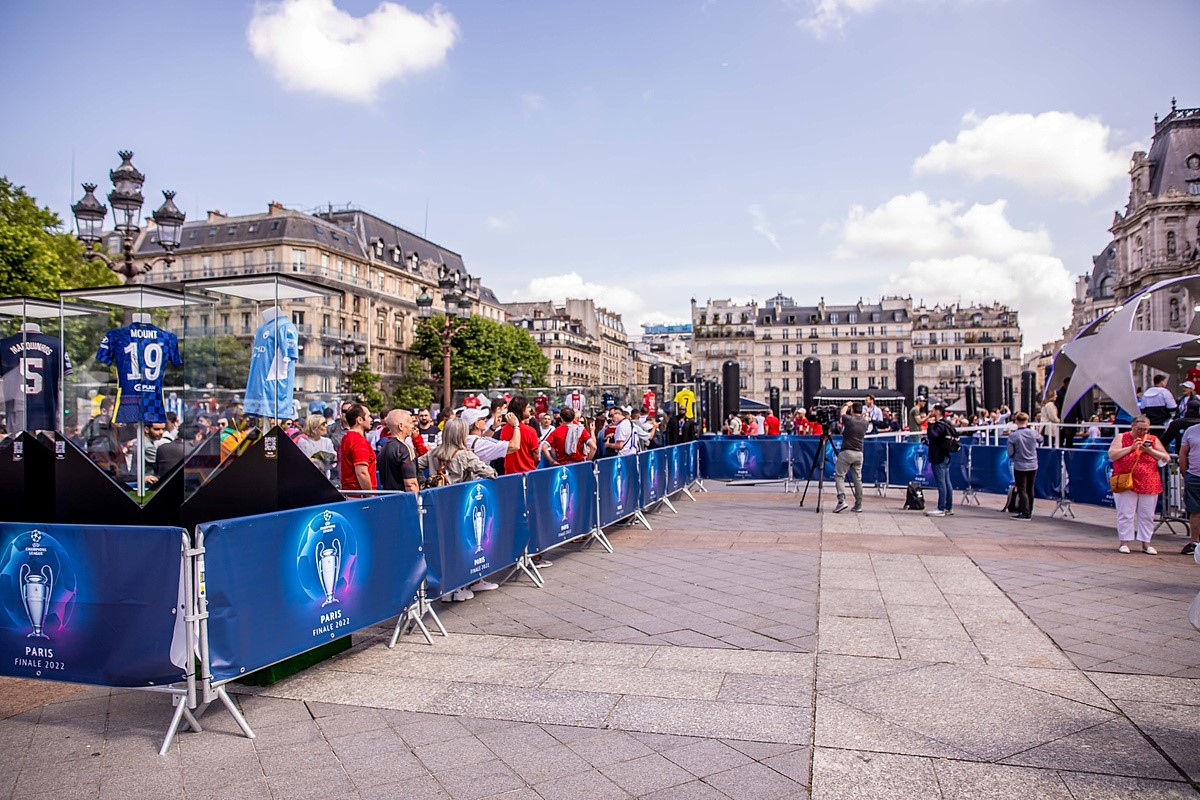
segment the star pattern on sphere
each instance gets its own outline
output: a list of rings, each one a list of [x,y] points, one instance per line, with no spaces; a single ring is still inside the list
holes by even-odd
[[[1086,392],[1095,387],[1105,393],[1121,408],[1133,414],[1139,413],[1132,369],[1133,362],[1167,349],[1196,341],[1195,334],[1182,334],[1157,331],[1134,330],[1132,325],[1141,299],[1131,299],[1125,306],[1111,314],[1106,323],[1094,334],[1079,337],[1063,346],[1061,354],[1069,359],[1075,367],[1067,394],[1060,412],[1064,416]]]

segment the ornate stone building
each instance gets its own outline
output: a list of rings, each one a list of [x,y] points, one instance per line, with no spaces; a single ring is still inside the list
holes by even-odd
[[[1092,290],[1098,297],[1109,279],[1117,303],[1162,280],[1196,273],[1200,268],[1200,108],[1179,109],[1173,99],[1170,113],[1160,121],[1156,116],[1150,152],[1134,152],[1130,169],[1130,194],[1124,213],[1117,212],[1110,230],[1113,236],[1111,265],[1106,273],[1094,277]],[[1171,331],[1184,331],[1190,323],[1194,307],[1200,298],[1188,297],[1185,290],[1165,293],[1144,304],[1138,322],[1140,327]]]
[[[1018,321],[1018,312],[1004,305],[993,303],[987,306],[938,305],[933,307],[918,306],[912,310],[914,374],[917,386],[925,386],[937,396],[958,398],[964,386],[973,384],[982,388],[981,363],[984,358],[995,357],[1001,360],[1003,377],[1011,378],[1019,388],[1022,336]]]

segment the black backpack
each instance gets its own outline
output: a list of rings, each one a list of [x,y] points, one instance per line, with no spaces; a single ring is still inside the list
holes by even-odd
[[[925,504],[922,485],[917,481],[913,481],[908,484],[903,509],[923,511],[925,508]]]

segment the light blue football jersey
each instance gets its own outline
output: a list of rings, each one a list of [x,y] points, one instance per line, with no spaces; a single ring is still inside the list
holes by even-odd
[[[283,314],[264,321],[255,332],[243,409],[248,415],[278,418],[292,418],[295,368],[298,357],[298,332],[296,326]]]

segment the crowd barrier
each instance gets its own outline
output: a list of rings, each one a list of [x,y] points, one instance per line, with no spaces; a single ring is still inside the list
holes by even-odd
[[[803,482],[820,455],[818,437],[721,438],[409,494],[400,493],[202,524],[191,533],[172,527],[121,527],[0,523],[0,638],[2,675],[168,692],[176,706],[161,752],[165,753],[180,724],[200,731],[200,716],[210,703],[221,701],[248,737],[254,735],[225,690],[229,681],[396,616],[393,645],[403,626],[432,638],[423,621],[431,612],[430,599],[502,572],[544,585],[534,557],[587,536],[612,551],[603,529],[623,520],[651,527],[646,512],[670,505],[672,497],[702,486],[701,479]],[[1036,494],[1068,510],[1071,501],[1111,506],[1110,465],[1103,451],[1040,449]],[[915,481],[932,484],[927,447],[919,442],[867,440],[864,447],[864,480],[883,489]],[[975,443],[952,454],[952,483],[966,492],[1006,493],[1012,480],[1011,463],[1004,447]],[[826,477],[832,477],[834,440],[826,443]],[[1178,481],[1168,479],[1167,506],[1179,495]]]
[[[176,707],[160,751],[165,754],[181,724],[200,732],[200,717],[211,702],[222,702],[248,737],[255,735],[227,693],[228,682],[393,617],[399,617],[392,645],[406,623],[433,641],[422,619],[429,615],[445,635],[428,600],[498,573],[523,571],[539,586],[544,584],[533,557],[588,536],[612,552],[603,529],[623,520],[650,526],[645,514],[699,483],[701,459],[695,442],[651,451],[412,493],[390,493],[331,504],[200,524],[191,536],[182,528],[0,523],[0,675],[169,692]]]

